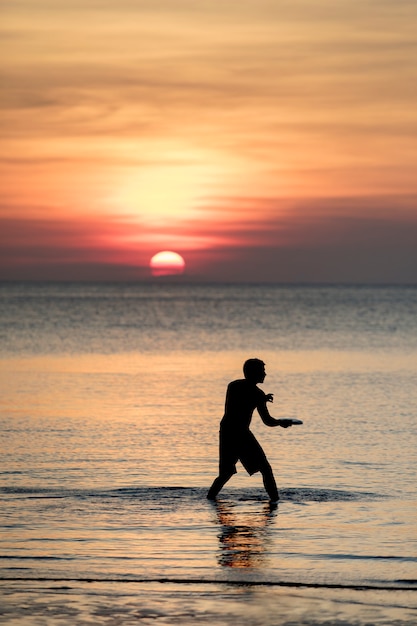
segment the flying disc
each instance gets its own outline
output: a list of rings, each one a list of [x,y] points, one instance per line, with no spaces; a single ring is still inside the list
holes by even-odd
[[[290,425],[299,425],[303,424],[303,421],[299,419],[295,418],[281,418],[281,421],[284,421]]]

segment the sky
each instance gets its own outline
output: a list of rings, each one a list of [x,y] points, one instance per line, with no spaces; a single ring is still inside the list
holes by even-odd
[[[2,0],[0,26],[1,45],[0,280],[161,280],[151,273],[150,258],[167,249],[183,256],[186,271],[175,279],[195,281],[314,283],[417,283],[417,4],[416,0],[87,0]]]

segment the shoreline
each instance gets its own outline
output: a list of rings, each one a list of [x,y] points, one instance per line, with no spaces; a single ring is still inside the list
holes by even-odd
[[[46,576],[38,577],[8,577],[0,577],[0,585],[7,582],[18,583],[65,583],[111,584],[116,583],[138,585],[148,584],[179,585],[200,585],[204,586],[217,585],[223,585],[239,587],[269,587],[303,589],[314,589],[356,591],[394,591],[417,592],[417,580],[412,579],[395,581],[387,584],[335,583],[308,582],[238,579],[214,579],[194,578],[160,577],[149,578],[143,577],[108,577],[104,578],[94,577],[50,577]]]

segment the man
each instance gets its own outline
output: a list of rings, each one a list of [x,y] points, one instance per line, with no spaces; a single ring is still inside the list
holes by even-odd
[[[263,382],[266,376],[264,363],[258,359],[249,359],[243,365],[244,379],[235,380],[228,385],[225,404],[225,413],[221,421],[220,428],[219,475],[214,481],[207,495],[208,499],[214,500],[227,481],[236,473],[236,464],[239,459],[247,472],[251,475],[259,471],[262,473],[264,486],[272,504],[278,502],[279,496],[273,472],[262,448],[249,428],[255,407],[266,426],[280,426],[286,428],[291,425],[291,420],[285,419],[275,419],[269,413],[266,402],[273,402],[273,394],[266,394],[256,385]]]

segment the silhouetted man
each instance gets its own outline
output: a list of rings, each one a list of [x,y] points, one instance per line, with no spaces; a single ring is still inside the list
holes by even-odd
[[[249,359],[244,363],[243,370],[245,378],[233,381],[228,385],[225,404],[225,413],[220,425],[219,470],[219,475],[214,481],[207,495],[207,499],[214,499],[226,483],[236,472],[236,464],[239,459],[250,476],[258,471],[262,472],[264,487],[269,496],[271,503],[276,503],[279,499],[277,487],[271,467],[262,448],[249,428],[255,407],[266,426],[280,426],[285,428],[291,425],[290,420],[273,418],[269,413],[266,402],[273,402],[273,394],[266,394],[256,385],[263,382],[266,376],[264,363],[258,359]]]

